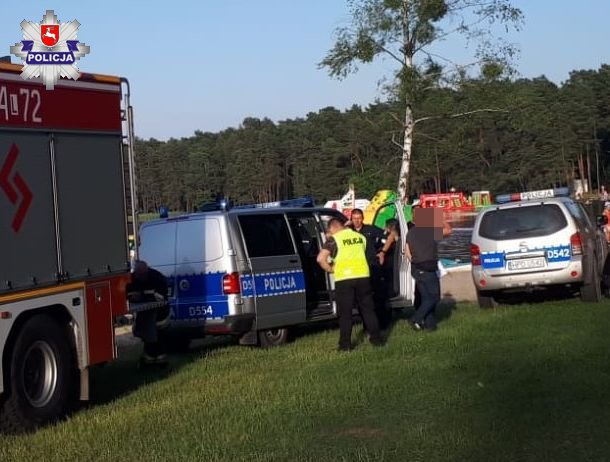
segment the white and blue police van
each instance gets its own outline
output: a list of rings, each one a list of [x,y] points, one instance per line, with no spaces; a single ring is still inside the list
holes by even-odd
[[[310,200],[292,200],[255,206],[230,208],[223,203],[209,211],[165,218],[143,223],[139,235],[139,258],[166,275],[170,290],[171,322],[166,337],[175,342],[187,342],[191,339],[209,334],[239,336],[241,344],[280,345],[288,340],[291,328],[306,323],[336,318],[333,277],[320,268],[315,259],[326,238],[327,223],[332,218],[347,219],[334,209],[316,208]]]

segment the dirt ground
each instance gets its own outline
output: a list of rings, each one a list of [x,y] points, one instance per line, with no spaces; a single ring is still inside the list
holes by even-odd
[[[441,279],[441,294],[442,298],[449,298],[453,299],[457,302],[473,302],[477,300],[475,287],[472,279],[471,270],[469,266],[462,268],[453,269]]]

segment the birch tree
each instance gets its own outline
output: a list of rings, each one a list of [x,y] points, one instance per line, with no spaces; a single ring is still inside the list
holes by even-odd
[[[391,139],[401,150],[401,163],[397,191],[402,202],[406,203],[408,199],[411,162],[416,124],[438,116],[417,117],[417,101],[419,96],[429,88],[436,88],[444,83],[455,85],[456,80],[468,76],[470,66],[477,67],[483,74],[492,78],[504,73],[508,69],[516,48],[494,33],[498,25],[503,26],[507,32],[511,28],[518,29],[523,19],[522,12],[511,4],[510,0],[348,0],[351,19],[349,25],[336,29],[336,43],[320,63],[320,67],[327,68],[331,77],[344,78],[358,69],[358,64],[370,63],[383,55],[397,66],[388,80],[390,88],[404,105],[404,114],[396,118],[401,127],[400,136]],[[458,64],[436,52],[435,44],[459,35],[466,43],[474,45],[475,63]],[[481,108],[447,116],[456,117],[493,109],[489,108]]]

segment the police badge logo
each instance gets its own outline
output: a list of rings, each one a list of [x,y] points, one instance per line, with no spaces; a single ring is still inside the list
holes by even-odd
[[[41,22],[37,23],[25,20],[20,23],[24,40],[10,47],[11,53],[23,60],[23,70],[20,76],[25,80],[41,77],[47,90],[52,90],[61,76],[76,80],[80,77],[80,72],[76,64],[79,59],[87,55],[90,51],[90,47],[76,40],[80,23],[75,20],[67,22],[59,22],[53,10],[47,10]]]

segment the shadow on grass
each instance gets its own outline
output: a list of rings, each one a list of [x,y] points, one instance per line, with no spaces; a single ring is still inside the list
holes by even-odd
[[[440,327],[442,327],[442,323],[450,318],[454,310],[457,310],[458,304],[456,299],[451,296],[445,295],[441,299],[435,311],[435,318]],[[408,307],[400,310],[396,310],[390,327],[388,336],[390,335],[392,330],[397,323],[402,321],[407,322],[414,314],[417,308],[413,307]]]
[[[232,346],[239,346],[238,338],[230,336],[209,336],[202,339],[196,339],[191,342],[191,347],[185,351],[169,355],[169,362],[167,366],[140,366],[140,358],[143,348],[142,343],[130,334],[117,336],[118,358],[109,364],[92,368],[90,372],[90,384],[91,400],[80,405],[75,413],[93,407],[107,404],[113,401],[124,397],[144,386],[167,378],[177,373],[184,367],[194,362],[213,355],[217,351]],[[331,330],[337,330],[337,319],[330,319],[296,327],[292,331],[290,342],[326,331]],[[239,348],[250,348],[246,344]]]
[[[169,364],[165,366],[141,366],[139,362],[142,351],[142,343],[130,334],[125,334],[117,337],[118,351],[118,359],[107,365],[92,368],[90,378],[91,400],[79,408],[79,410],[109,403],[115,400],[126,396],[144,386],[167,378],[178,372],[184,367],[193,362],[212,355],[215,351],[238,344],[237,338],[228,336],[220,337],[209,337],[199,340],[193,340],[191,347],[187,351],[169,355]],[[311,323],[295,327],[290,338],[290,342],[331,330],[335,331],[338,339],[338,322],[335,318]],[[390,340],[394,326],[408,318],[413,313],[413,309],[394,310],[389,327],[383,332],[385,341]],[[438,321],[442,322],[449,318],[457,306],[456,301],[452,298],[445,297],[441,302],[436,312]],[[359,316],[354,316],[354,346],[361,344],[367,339],[363,324]]]
[[[337,331],[338,336],[338,319],[330,319],[328,320],[317,321],[295,327],[292,331],[290,338],[290,343],[297,341],[302,338],[306,338],[310,336],[319,334],[326,331]],[[361,323],[360,319],[354,316],[354,328],[357,328],[357,325]]]
[[[140,359],[143,349],[143,344],[129,333],[117,336],[118,356],[116,360],[108,364],[92,368],[90,372],[90,387],[91,401],[83,402],[72,414],[76,414],[83,410],[110,403],[118,399],[125,397],[144,386],[168,378],[177,373],[183,368],[194,362],[211,356],[216,352],[230,346],[238,346],[242,348],[260,348],[257,346],[239,345],[238,339],[231,336],[209,336],[202,339],[196,339],[191,342],[191,346],[185,351],[169,355],[169,361],[167,366],[140,366]],[[329,330],[337,330],[338,324],[336,318],[295,327],[292,331],[289,342],[293,342],[311,335],[316,335]],[[355,324],[361,324],[357,318]]]
[[[579,294],[572,289],[561,287],[551,287],[549,288],[542,288],[528,292],[520,292],[501,294],[503,295],[496,300],[503,305],[518,305],[526,303],[531,304],[541,304],[554,301],[567,301],[577,299]]]
[[[449,319],[454,311],[457,310],[457,300],[451,296],[444,295],[436,310],[435,317],[436,315],[437,322],[441,323],[444,321]]]
[[[164,366],[156,365],[143,366],[139,363],[142,350],[142,343],[128,334],[117,337],[118,353],[118,359],[109,364],[92,368],[90,378],[91,400],[83,405],[79,410],[109,403],[115,400],[126,396],[145,385],[168,378],[191,363],[211,355],[218,350],[236,344],[236,340],[232,337],[211,337],[201,340],[194,340],[191,347],[186,351],[176,354],[170,354],[168,364]]]

